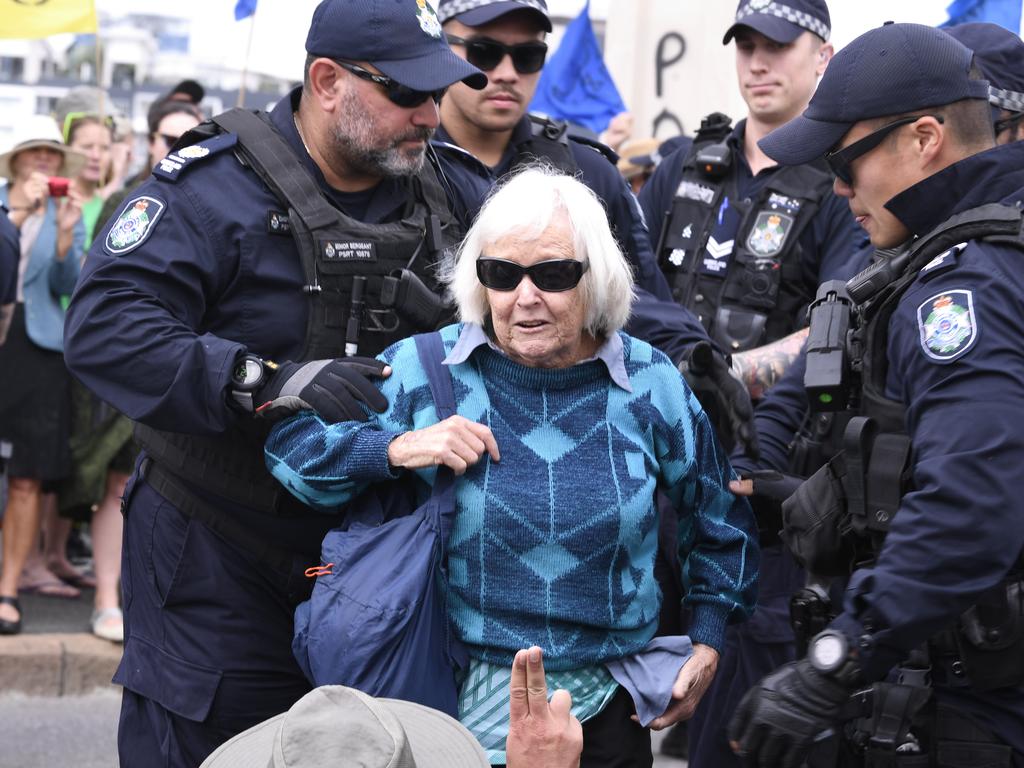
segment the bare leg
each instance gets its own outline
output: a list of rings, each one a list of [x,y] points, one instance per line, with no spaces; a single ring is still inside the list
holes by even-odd
[[[74,577],[78,572],[66,558],[67,543],[72,525],[72,520],[59,516],[56,494],[44,494],[42,506],[40,527],[43,533],[43,558],[47,568],[50,572],[59,577]]]
[[[92,535],[94,564],[97,583],[94,608],[98,611],[119,606],[119,581],[123,522],[120,510],[120,501],[129,476],[118,472],[110,471],[107,475],[106,494],[92,516]]]
[[[59,538],[62,546],[66,546],[67,534],[71,527],[61,525],[57,511],[57,499],[55,493],[41,493],[39,504],[39,526],[42,536],[37,538],[30,550],[22,573],[21,586],[23,590],[34,589],[41,595],[63,598],[77,598],[81,593],[77,587],[63,582],[58,574],[47,565],[47,545],[55,538]],[[64,575],[78,574],[69,562],[69,569]]]
[[[19,579],[30,551],[37,546],[39,530],[40,500],[40,481],[35,479],[11,477],[9,481],[7,506],[2,525],[3,535],[2,549],[3,561],[0,570],[0,596],[17,597]],[[19,618],[18,613],[12,606],[0,603],[0,618],[14,622]]]

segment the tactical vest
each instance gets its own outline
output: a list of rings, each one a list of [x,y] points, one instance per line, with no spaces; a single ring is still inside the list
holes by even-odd
[[[799,328],[801,311],[813,298],[804,284],[799,240],[831,188],[833,180],[822,162],[776,169],[755,198],[741,199],[737,193],[736,154],[723,143],[731,127],[727,117],[716,114],[706,118],[684,162],[682,178],[659,238],[657,257],[677,302],[694,312],[714,340],[727,350],[744,351],[779,339]],[[707,246],[724,199],[741,217],[730,253],[711,253]],[[731,159],[729,168],[716,171],[698,160],[698,154],[711,147],[721,147]]]
[[[901,757],[909,758],[907,765],[929,765],[928,753],[941,752],[943,739],[955,739],[959,751],[948,752],[941,764],[963,768],[983,764],[1002,768],[1011,764],[1009,749],[989,731],[964,720],[955,705],[946,710],[929,697],[932,684],[955,688],[970,688],[974,694],[1021,685],[1024,680],[1024,558],[1002,582],[986,592],[950,626],[936,634],[899,665],[893,682],[875,684],[861,702],[864,708],[842,731],[844,743],[868,746],[865,765],[901,765]],[[848,355],[859,381],[859,401],[842,437],[845,472],[842,478],[843,494],[849,515],[848,529],[841,531],[866,544],[854,569],[870,565],[876,559],[903,495],[911,490],[912,446],[905,427],[906,405],[884,394],[889,365],[887,346],[890,320],[904,294],[931,261],[970,239],[1009,245],[1024,251],[1024,217],[1018,207],[990,204],[960,213],[916,241],[889,261],[878,261],[847,284],[860,322],[850,335]],[[901,756],[900,739],[910,728],[915,735],[914,750]]]
[[[893,273],[891,282],[874,278],[881,271],[872,266],[850,281],[851,295],[858,304],[859,328],[851,334],[850,358],[855,370],[859,368],[860,390],[858,415],[849,422],[843,440],[849,478],[857,485],[863,477],[863,485],[847,498],[855,532],[873,540],[877,552],[904,495],[908,491],[912,452],[905,425],[906,405],[886,396],[885,389],[889,366],[887,347],[890,320],[904,294],[917,279],[922,268],[955,246],[971,240],[1003,243],[1024,249],[1021,209],[1009,206],[990,204],[960,213],[912,243],[907,251],[896,258],[904,262],[906,267]]]
[[[413,195],[399,221],[376,224],[359,222],[331,205],[303,164],[266,115],[235,109],[214,118],[215,125],[195,134],[193,141],[221,131],[237,133],[238,160],[253,170],[281,202],[288,215],[277,224],[290,230],[306,277],[303,294],[310,307],[301,361],[345,356],[345,334],[352,298],[353,277],[366,277],[365,308],[358,354],[373,356],[400,339],[432,328],[417,327],[388,304],[387,279],[395,270],[411,269],[433,293],[442,293],[436,274],[437,263],[460,241],[463,234],[448,205],[445,194],[430,162],[411,181]],[[136,439],[157,465],[193,486],[264,514],[306,514],[310,513],[269,475],[264,463],[263,446],[271,425],[248,417],[218,437],[206,437],[167,432],[136,424]]]

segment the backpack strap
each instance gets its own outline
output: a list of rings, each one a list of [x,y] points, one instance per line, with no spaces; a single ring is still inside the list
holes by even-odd
[[[414,335],[419,360],[427,375],[428,381],[439,421],[455,415],[455,401],[451,375],[442,362],[445,356],[443,341],[439,332]],[[455,477],[453,471],[445,466],[438,466],[429,502],[423,507],[424,511],[433,521],[440,533],[442,553],[447,544],[455,511],[454,488]],[[442,556],[442,570],[445,571],[445,560]]]
[[[433,332],[414,336],[420,362],[426,373],[439,422],[456,414],[454,392],[450,372],[443,364],[443,360],[446,356],[442,338],[439,332]]]

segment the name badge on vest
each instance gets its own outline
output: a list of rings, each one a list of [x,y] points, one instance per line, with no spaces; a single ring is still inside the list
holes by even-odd
[[[377,261],[376,244],[369,241],[327,241],[323,246],[323,256],[326,260],[337,262],[352,261],[373,262]]]
[[[290,221],[286,213],[270,210],[267,215],[267,231],[269,234],[286,236],[290,235],[291,231]]]

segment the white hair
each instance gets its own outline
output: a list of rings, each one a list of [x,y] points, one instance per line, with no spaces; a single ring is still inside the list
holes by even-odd
[[[485,325],[491,313],[486,291],[477,278],[476,263],[484,249],[511,235],[528,240],[537,240],[559,213],[566,216],[571,230],[575,259],[589,261],[589,267],[579,285],[585,308],[585,330],[598,339],[620,330],[628,319],[634,294],[632,272],[610,229],[606,210],[595,194],[581,182],[546,165],[532,164],[493,189],[460,247],[454,264],[444,276],[462,321]]]

